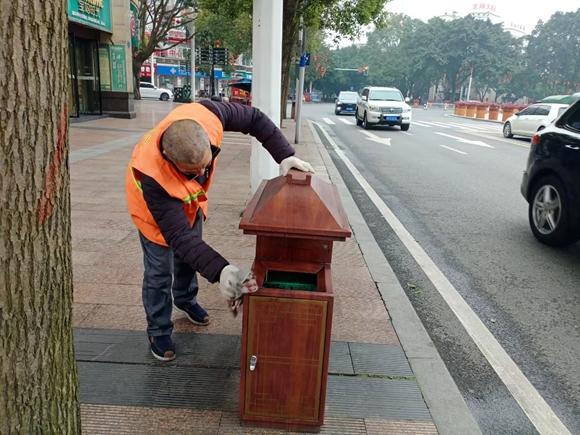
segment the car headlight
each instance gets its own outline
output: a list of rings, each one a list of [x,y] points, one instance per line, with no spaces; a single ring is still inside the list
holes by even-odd
[[[369,106],[369,110],[372,111],[379,112],[380,110],[381,109],[377,106],[371,106],[373,105]]]
[[[411,112],[411,108],[409,107],[405,107],[407,108],[403,108],[403,112],[405,113],[407,112]]]

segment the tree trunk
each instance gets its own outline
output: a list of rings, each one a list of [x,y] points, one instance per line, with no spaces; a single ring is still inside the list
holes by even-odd
[[[72,324],[72,295],[70,185],[68,158],[68,105],[69,85],[68,29],[65,1],[14,0],[2,3],[0,23],[2,46],[0,53],[0,83],[2,107],[0,118],[0,413],[0,433],[45,433],[80,434],[80,410],[78,400],[78,384],[73,345]]]
[[[133,70],[134,90],[134,98],[135,100],[139,100],[141,99],[140,88],[140,79],[141,67],[143,63],[143,61],[138,58],[133,58],[132,63]]]
[[[299,20],[297,13],[301,0],[284,0],[283,13],[283,31],[282,54],[281,89],[281,112],[280,126],[286,116],[286,112],[289,89],[290,77],[290,70],[296,42]]]

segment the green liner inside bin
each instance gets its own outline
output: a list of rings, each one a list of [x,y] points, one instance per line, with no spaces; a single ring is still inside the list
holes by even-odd
[[[271,288],[275,288],[291,290],[312,291],[317,291],[317,274],[297,272],[287,272],[283,271],[269,270],[266,275],[266,278],[264,283],[264,287]]]

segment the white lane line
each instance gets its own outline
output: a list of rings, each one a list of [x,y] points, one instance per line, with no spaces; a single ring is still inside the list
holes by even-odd
[[[326,117],[322,119],[325,121],[323,122],[325,122],[329,125],[335,125],[335,122],[334,122],[330,119]]]
[[[452,138],[461,142],[482,147],[494,149],[494,147],[488,144],[481,141],[475,141],[443,133],[438,132],[434,132],[437,134],[445,137]]]
[[[569,431],[503,348],[447,278],[412,235],[408,231],[343,152],[336,144],[321,125],[316,123],[327,140],[375,205],[437,290],[462,324],[464,328],[507,388],[541,435],[572,435]]]
[[[409,136],[413,136],[413,134],[408,132],[401,132],[404,134]]]
[[[442,147],[446,149],[450,150],[463,155],[467,155],[467,153],[456,149],[445,145],[440,145],[440,147]]]
[[[422,126],[420,127],[432,128],[432,126],[421,123],[423,122],[416,121],[412,121],[412,124],[415,125]]]
[[[450,129],[453,128],[449,126],[442,123],[433,122],[421,121],[422,123],[433,126],[446,129]]]
[[[354,122],[348,120],[343,118],[338,118],[339,120],[345,124],[352,125],[354,125]]]
[[[501,131],[501,128],[495,128],[492,126],[488,127],[484,126],[476,126],[471,124],[467,124],[455,123],[450,122],[447,124],[457,127],[465,129],[470,129],[484,131],[489,131],[496,132]]]

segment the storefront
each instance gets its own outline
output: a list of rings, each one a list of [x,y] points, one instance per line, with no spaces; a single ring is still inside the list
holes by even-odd
[[[109,114],[113,116],[132,117],[132,98],[128,84],[128,68],[126,52],[128,44],[116,45],[110,42],[130,37],[129,30],[126,31],[127,35],[117,35],[117,30],[129,27],[129,12],[127,4],[127,14],[120,14],[114,27],[113,25],[112,6],[117,0],[68,0],[69,60],[70,64],[69,75],[70,82],[69,111],[71,117],[79,117],[85,115],[94,115]],[[115,30],[115,36],[113,39],[113,26]]]

